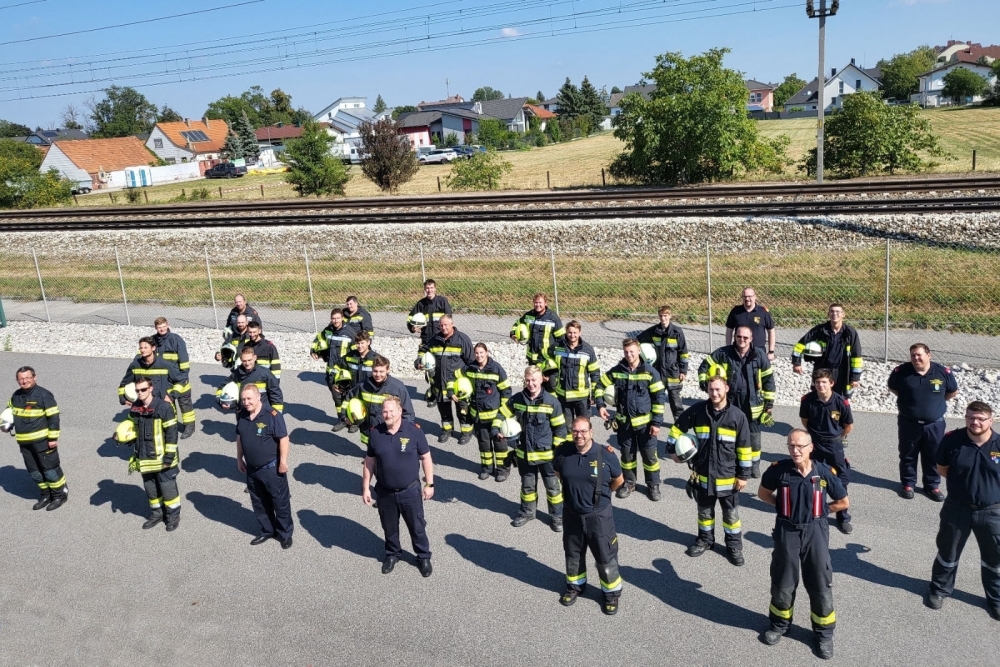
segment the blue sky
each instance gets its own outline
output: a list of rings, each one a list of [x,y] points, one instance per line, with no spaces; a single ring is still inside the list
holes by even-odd
[[[817,75],[816,21],[806,18],[803,0],[419,0],[372,3],[289,0],[178,0],[172,3],[140,3],[118,0],[84,3],[67,0],[0,0],[0,118],[35,126],[56,126],[67,103],[81,107],[91,93],[113,84],[134,86],[159,105],[166,103],[186,117],[200,117],[209,102],[225,94],[237,95],[255,83],[269,91],[279,86],[293,97],[293,104],[317,112],[340,95],[383,96],[391,106],[443,99],[448,91],[470,97],[476,87],[488,85],[514,95],[554,94],[567,76],[577,84],[586,74],[597,87],[634,84],[659,53],[678,50],[688,55],[721,45],[732,49],[726,64],[759,81],[778,81],[793,71],[806,81]],[[877,60],[922,44],[943,44],[950,38],[987,44],[1000,42],[995,0],[842,0],[839,14],[828,22],[827,65],[840,68],[852,58],[871,67]],[[136,25],[103,29],[135,21]]]

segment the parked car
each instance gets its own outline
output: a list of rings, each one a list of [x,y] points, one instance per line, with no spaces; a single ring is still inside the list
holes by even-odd
[[[82,194],[87,194],[91,193],[93,184],[91,180],[83,180],[74,184],[74,185],[71,191],[73,195]]]
[[[246,167],[239,167],[231,163],[220,163],[206,170],[205,177],[210,179],[219,178],[235,178],[244,176],[247,172]]]
[[[476,152],[474,148],[470,146],[459,146],[454,149],[460,158],[464,158],[467,159],[472,157]]]
[[[448,148],[446,149],[436,149],[427,154],[420,156],[418,154],[418,160],[421,164],[450,163],[459,158],[459,156],[454,149]]]
[[[428,155],[435,150],[437,150],[435,146],[431,145],[432,146],[423,146],[417,147],[416,152],[418,159],[422,156]]]

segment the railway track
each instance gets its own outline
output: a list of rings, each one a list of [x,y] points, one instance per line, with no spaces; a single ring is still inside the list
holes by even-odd
[[[504,217],[491,207],[536,207],[517,211],[525,219],[552,219],[545,208],[570,208],[577,217],[604,217],[658,215],[765,215],[828,214],[838,212],[878,212],[893,200],[901,203],[889,206],[898,212],[915,212],[912,199],[842,202],[843,195],[942,193],[977,191],[1000,191],[1000,177],[962,177],[816,184],[713,186],[673,188],[622,188],[505,194],[487,194],[355,199],[255,201],[108,207],[94,207],[0,212],[0,229],[7,231],[55,230],[58,222],[63,222],[62,230],[120,227],[103,219],[127,218],[164,226],[217,226],[237,223],[232,218],[245,214],[258,214],[251,224],[300,224],[304,222],[349,223],[380,221],[416,222],[425,211],[439,219],[462,220],[459,209],[479,214],[488,209],[492,218]],[[974,207],[969,198],[941,197],[946,206],[927,210],[955,210]],[[710,202],[724,199],[745,200],[723,205]],[[836,204],[824,200],[838,197]]]
[[[129,218],[105,216],[101,219],[38,219],[0,223],[0,230],[7,232],[36,232],[122,230],[134,229],[140,225],[146,229],[310,225],[421,224],[449,222],[466,223],[483,222],[485,213],[491,221],[590,220],[622,218],[705,217],[806,217],[843,214],[847,215],[1000,211],[1000,196],[894,199],[875,201],[856,199],[681,204],[665,206],[658,204],[548,208],[540,207],[509,209],[444,211],[437,208],[405,211],[391,210],[372,210],[360,213],[315,210],[249,217],[235,215],[226,208],[201,215],[177,215],[178,210],[141,220],[133,219],[137,212],[128,208]]]

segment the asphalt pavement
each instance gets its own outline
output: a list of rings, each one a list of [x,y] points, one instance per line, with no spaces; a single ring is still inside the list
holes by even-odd
[[[127,364],[120,360],[0,352],[1,392],[14,392],[14,369],[26,363],[37,368],[40,384],[56,393],[62,416],[61,454],[70,492],[70,502],[56,512],[30,511],[37,493],[12,439],[0,439],[0,504],[4,565],[0,585],[0,665],[25,665],[504,665],[675,664],[679,665],[814,664],[806,593],[800,589],[793,632],[773,648],[760,643],[759,635],[767,626],[772,510],[746,492],[741,498],[747,566],[735,569],[719,548],[695,560],[683,554],[696,532],[695,506],[683,492],[686,468],[664,460],[664,499],[656,504],[639,494],[615,503],[624,591],[618,616],[604,617],[593,588],[570,609],[557,603],[564,586],[562,540],[548,528],[545,513],[519,530],[508,525],[519,501],[516,475],[503,484],[479,480],[476,445],[436,444],[436,412],[415,401],[419,420],[431,437],[437,495],[426,507],[435,573],[421,579],[410,553],[391,575],[379,574],[383,548],[377,512],[360,501],[361,448],[355,435],[330,433],[330,399],[318,373],[286,372],[282,380],[292,446],[289,473],[295,522],[294,547],[284,552],[275,541],[249,546],[258,529],[234,461],[233,416],[216,409],[211,391],[224,379],[221,366],[194,365],[191,375],[198,415],[198,434],[181,442],[181,523],[178,531],[140,530],[148,508],[139,475],[127,475],[126,455],[109,438],[122,414],[115,391]],[[848,452],[855,469],[850,491],[855,532],[847,537],[831,528],[837,622],[834,664],[994,664],[1000,647],[1000,625],[986,614],[976,541],[971,540],[962,559],[956,593],[937,613],[923,606],[940,506],[921,496],[908,502],[898,498],[894,416],[859,412]],[[792,409],[776,408],[777,427],[764,435],[765,459],[775,460],[783,449],[783,435],[797,418]]]

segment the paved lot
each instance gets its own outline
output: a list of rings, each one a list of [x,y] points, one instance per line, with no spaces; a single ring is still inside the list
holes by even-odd
[[[561,542],[542,520],[515,531],[507,521],[516,510],[517,482],[477,481],[476,446],[433,445],[438,493],[427,509],[435,573],[424,581],[408,558],[389,577],[379,574],[382,545],[377,513],[359,500],[361,448],[354,439],[331,434],[325,410],[330,400],[317,374],[288,372],[283,380],[292,442],[291,481],[296,528],[294,548],[283,552],[275,542],[249,547],[257,526],[233,459],[232,418],[218,411],[207,394],[221,379],[220,367],[194,366],[192,373],[200,431],[182,444],[182,523],[177,533],[140,529],[147,507],[139,476],[127,476],[124,454],[107,439],[120,413],[114,392],[126,364],[120,360],[0,353],[0,388],[11,393],[15,368],[26,363],[38,368],[41,384],[57,393],[64,421],[61,448],[71,501],[56,513],[30,511],[36,492],[12,439],[0,440],[0,489],[4,566],[0,586],[0,665],[363,665],[416,663],[426,665],[735,664],[813,664],[806,597],[800,590],[796,631],[773,649],[757,640],[767,623],[769,546],[773,515],[749,494],[742,495],[747,565],[737,570],[718,551],[693,560],[683,554],[696,529],[694,504],[683,493],[684,468],[667,462],[664,501],[655,505],[642,496],[615,502],[625,589],[618,617],[603,617],[594,591],[567,610],[557,603],[564,583]],[[1000,650],[1000,626],[985,613],[976,545],[969,543],[959,574],[959,590],[939,613],[920,604],[933,558],[938,506],[921,496],[910,502],[897,499],[893,416],[860,413],[850,453],[857,470],[851,492],[856,529],[849,539],[832,530],[838,623],[835,662],[846,664],[988,664]],[[782,425],[765,437],[766,458],[774,459],[782,448]],[[427,432],[437,434],[430,410],[418,403],[418,414]],[[777,409],[778,421],[793,421],[791,409]]]

